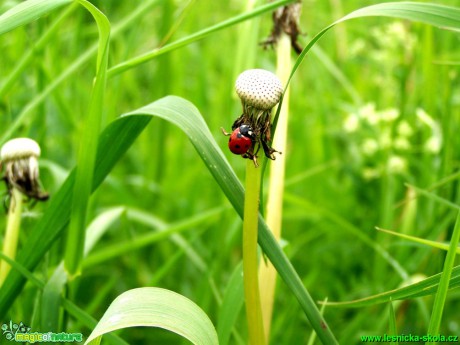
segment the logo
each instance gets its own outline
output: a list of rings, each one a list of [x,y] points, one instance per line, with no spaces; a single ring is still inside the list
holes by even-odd
[[[1,328],[4,336],[6,337],[6,339],[11,341],[15,339],[15,336],[17,333],[24,334],[29,332],[31,328],[25,325],[21,322],[18,324],[14,323],[10,320],[9,324],[3,324]]]
[[[2,332],[5,338],[10,341],[21,342],[27,342],[32,344],[38,342],[59,342],[63,343],[70,342],[83,342],[83,337],[81,333],[67,333],[63,332],[59,333],[49,332],[44,333],[38,332],[31,332],[31,327],[26,326],[22,321],[18,324],[14,323],[10,320],[10,323],[4,323],[1,327]]]

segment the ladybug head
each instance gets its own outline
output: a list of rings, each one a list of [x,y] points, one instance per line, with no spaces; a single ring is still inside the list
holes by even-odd
[[[254,133],[252,127],[248,125],[244,124],[239,127],[239,131],[241,134],[242,135],[251,139],[254,139]]]

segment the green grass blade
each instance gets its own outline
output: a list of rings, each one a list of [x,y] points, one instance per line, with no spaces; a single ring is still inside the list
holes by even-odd
[[[438,289],[441,273],[434,275],[419,282],[400,288],[389,291],[379,294],[352,301],[340,302],[328,302],[326,303],[332,307],[363,307],[370,306],[381,303],[385,303],[394,300],[402,300],[435,294]],[[450,289],[460,286],[460,266],[456,266],[452,271],[449,286]]]
[[[181,98],[173,96],[168,96],[139,109],[123,115],[123,118],[142,115],[159,117],[172,123],[182,129],[189,138],[195,148],[214,178],[221,187],[229,200],[240,215],[243,215],[243,208],[244,194],[242,186],[208,128],[203,118],[196,107],[191,103]],[[220,134],[220,129],[215,131]]]
[[[239,215],[243,214],[244,191],[242,186],[211,134],[198,110],[189,102],[181,98],[173,96],[168,96],[126,115],[114,122],[101,134],[94,175],[93,190],[98,186],[148,123],[152,116],[160,117],[178,126],[186,133],[205,164]],[[30,270],[34,269],[54,241],[60,236],[69,219],[75,173],[73,172],[59,191],[51,200],[48,210],[36,225],[26,245],[18,255],[18,261]],[[296,297],[319,337],[324,343],[335,344],[336,340],[292,265],[268,229],[261,216],[259,222],[259,243],[267,256],[273,264],[284,281]],[[0,318],[17,296],[24,285],[25,281],[22,276],[11,271],[0,291]]]
[[[309,338],[307,345],[314,345],[316,340],[316,332],[312,332]],[[326,305],[328,299],[327,297],[324,301],[323,306],[322,304],[320,311],[322,316],[323,315],[325,311]]]
[[[83,265],[85,267],[95,265],[123,254],[128,253],[169,237],[187,230],[193,229],[199,225],[212,219],[221,214],[227,208],[221,207],[202,212],[198,215],[179,221],[168,226],[164,225],[158,231],[154,231],[137,237],[128,242],[115,243],[97,251],[97,252],[89,256],[84,260]],[[128,219],[130,219],[130,212],[128,209]],[[197,266],[201,266],[199,263]]]
[[[66,4],[71,4],[74,0],[29,0],[20,3],[1,15],[0,16],[0,35],[12,30],[23,25],[25,25]]]
[[[55,79],[39,94],[30,101],[16,117],[14,121],[4,132],[0,139],[0,145],[7,141],[18,128],[28,119],[34,115],[33,110],[43,103],[51,93],[55,90],[66,80],[77,71],[96,53],[97,47],[91,46],[71,65],[65,70]],[[148,54],[153,54],[147,58],[152,59],[189,44],[200,40],[217,31],[225,28],[231,25],[235,25],[241,22],[270,11],[277,7],[284,5],[294,0],[284,0],[265,5],[258,8],[253,11],[242,14],[220,23],[202,30],[194,34],[172,42]],[[129,28],[132,23],[137,21],[147,10],[158,2],[158,0],[146,1],[135,9],[123,20],[113,27],[111,38],[115,37],[122,32]],[[125,70],[138,65],[126,61],[108,70],[108,78],[122,72],[121,68]],[[141,57],[132,59],[141,59]]]
[[[437,290],[432,313],[428,330],[428,334],[438,335],[441,325],[442,315],[444,310],[447,294],[456,256],[456,250],[458,246],[460,238],[460,213],[458,213],[456,222],[450,242],[450,244],[444,264],[443,271],[440,278],[439,286]]]
[[[89,328],[93,328],[97,325],[97,321],[83,310],[78,307],[72,302],[65,298],[61,297],[61,303],[64,308],[77,320]],[[12,266],[14,270],[18,272],[23,276],[27,278],[31,283],[41,290],[45,289],[45,284],[40,280],[31,272],[26,268],[15,261],[4,255],[0,251],[0,258],[6,261]],[[121,345],[127,345],[127,343],[118,336],[114,334],[106,335],[110,344]],[[63,267],[61,264],[61,268],[63,272]]]
[[[243,217],[244,191],[242,186],[213,137],[199,112],[190,102],[175,96],[168,96],[158,101],[125,115],[126,117],[146,114],[162,118],[178,126],[186,133],[203,161],[239,215]],[[332,344],[336,343],[335,338],[310,295],[303,285],[294,268],[271,233],[262,217],[259,215],[259,223],[258,242],[282,278],[296,297],[316,332],[323,343]]]
[[[87,229],[85,245],[84,252],[84,256],[87,256],[88,254],[100,239],[110,228],[115,222],[119,220],[126,211],[125,207],[114,207],[104,211],[95,218],[90,224]]]
[[[35,44],[33,49],[25,51],[23,55],[16,65],[13,71],[5,78],[4,82],[0,86],[0,99],[7,93],[12,86],[19,78],[21,74],[26,68],[33,59],[36,53],[42,50],[45,46],[55,35],[58,31],[61,25],[75,10],[78,6],[75,2],[72,6],[68,6],[63,12],[52,24],[46,31],[43,35]]]
[[[211,345],[218,344],[217,336],[213,324],[205,313],[195,303],[183,296],[174,292],[165,289],[157,288],[139,288],[125,292],[114,300],[96,327],[88,338],[85,344],[97,344],[102,335],[113,331],[125,328],[142,326],[147,327],[159,327],[176,333],[189,340],[194,344]]]
[[[99,35],[99,39],[98,54],[96,68],[96,76],[90,102],[89,110],[86,116],[85,123],[80,138],[81,138],[77,162],[77,167],[72,203],[71,218],[66,242],[64,266],[71,278],[80,272],[85,240],[86,214],[92,187],[93,175],[102,116],[105,90],[106,84],[106,75],[108,63],[109,42],[110,32],[110,24],[107,18],[95,7],[90,3],[84,0],[79,0],[79,3],[87,9],[93,16],[97,24]]]
[[[331,24],[322,30],[316,35],[312,39],[303,50],[297,59],[285,88],[286,88],[298,68],[303,61],[306,55],[319,39],[328,31],[336,25],[345,21],[352,19],[374,16],[381,16],[408,20],[428,24],[439,27],[456,30],[460,30],[460,9],[436,4],[411,2],[389,2],[370,6],[359,9],[345,16]]]
[[[334,63],[333,59],[323,50],[318,46],[312,47],[312,54],[314,54],[317,59],[318,63],[322,64],[329,74],[335,78],[339,84],[349,96],[352,101],[357,105],[363,104],[363,102],[359,93],[355,88],[352,83],[347,77],[338,65]]]
[[[36,286],[40,288],[43,288],[45,284],[40,280],[30,271],[20,263],[16,260],[12,260],[12,259],[1,252],[0,253],[0,258],[5,261],[11,266],[13,271],[17,272],[21,275],[25,277],[32,283]]]
[[[418,243],[447,251],[449,249],[449,245],[444,243],[428,240],[421,238],[391,231],[385,229],[377,228],[377,230],[402,238],[406,239],[412,242]],[[457,247],[455,251],[458,254],[460,254],[460,247]]]
[[[76,319],[90,329],[94,328],[97,324],[97,320],[76,305],[72,302],[67,299],[62,299],[62,304],[66,311]],[[107,334],[105,338],[107,342],[113,345],[130,345],[116,334]]]
[[[382,3],[362,8],[349,14],[338,21],[336,23],[355,18],[359,18],[371,16],[383,16],[425,23],[441,28],[456,29],[460,29],[460,9],[453,7],[431,3],[411,2],[392,2],[388,3]]]
[[[51,83],[46,86],[44,90],[37,95],[28,103],[23,107],[21,112],[16,116],[13,123],[5,129],[0,139],[0,144],[5,143],[8,139],[12,137],[14,132],[18,130],[26,121],[31,119],[34,114],[33,111],[41,105],[54,90],[64,81],[73,74],[86,62],[92,57],[97,50],[95,45],[94,49],[89,50],[84,53],[72,64],[55,79]]]
[[[220,345],[225,345],[229,344],[231,333],[238,316],[242,308],[244,299],[243,280],[243,275],[242,264],[240,263],[235,269],[232,274],[226,287],[221,306],[219,309],[217,328],[218,337]]]
[[[289,4],[295,0],[279,0],[260,6],[255,9],[229,19],[188,36],[146,53],[121,63],[109,69],[108,76],[112,77],[130,69],[140,66],[140,65],[149,61],[158,56],[179,48],[202,39],[213,33],[239,23],[257,16],[264,13],[269,12],[277,8]]]
[[[59,326],[61,315],[61,306],[62,292],[67,281],[67,276],[63,268],[63,265],[59,265],[55,270],[51,277],[44,286],[42,295],[40,313],[41,329],[47,330],[55,332],[59,332],[60,328]]]
[[[389,306],[389,333],[387,333],[391,336],[395,336],[398,335],[397,329],[396,316],[392,301],[390,301]],[[393,345],[397,345],[400,344],[396,341],[393,341],[389,344]]]
[[[422,195],[434,201],[439,203],[456,210],[460,210],[460,206],[457,204],[439,196],[427,190],[408,184],[405,185],[409,186],[409,187],[414,189],[417,193],[418,194]]]
[[[47,210],[32,230],[27,242],[17,256],[17,262],[32,272],[55,241],[61,236],[70,219],[71,203],[75,178],[75,171],[73,171],[59,190],[49,201]],[[101,133],[93,183],[93,191],[97,188],[118,161],[150,121],[150,117],[143,116],[115,121]],[[18,296],[26,281],[23,275],[12,269],[0,290],[0,317],[4,316],[10,306]]]
[[[380,244],[375,242],[372,238],[344,218],[332,211],[323,208],[303,198],[289,193],[285,193],[285,200],[313,214],[320,214],[338,226],[341,230],[349,233],[357,238],[371,248],[383,258],[398,274],[403,280],[407,279],[409,275],[396,259],[391,256],[389,252],[384,249]]]
[[[51,93],[55,90],[66,80],[75,73],[97,53],[98,45],[93,45],[84,52],[56,78],[49,84],[45,88],[45,89],[36,96],[28,103],[24,106],[22,110],[15,118],[14,122],[5,129],[0,139],[0,145],[6,142],[24,123],[37,113],[32,112],[45,101]],[[157,0],[151,0],[147,1],[144,1],[143,4],[137,7],[120,22],[113,27],[111,38],[112,39],[130,27],[130,25],[138,20],[154,5],[159,1]]]
[[[55,270],[53,274],[46,284],[43,290],[42,298],[41,319],[42,329],[58,332],[59,330],[59,320],[62,296],[65,285],[68,281],[68,277],[64,269],[63,263],[61,263]],[[124,207],[116,207],[105,211],[92,221],[86,230],[85,255],[87,254],[114,222],[118,220],[125,211]]]

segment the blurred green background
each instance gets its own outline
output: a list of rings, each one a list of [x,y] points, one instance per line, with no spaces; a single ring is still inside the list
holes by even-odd
[[[455,213],[449,207],[418,195],[412,185],[429,190],[457,204],[460,190],[456,174],[459,164],[459,33],[419,24],[385,18],[364,18],[340,24],[325,35],[308,55],[292,80],[287,158],[283,227],[284,249],[315,300],[347,301],[394,289],[418,277],[440,273],[446,252],[409,242],[375,231],[376,226],[432,240],[446,241],[452,232]],[[116,244],[128,243],[159,228],[183,223],[177,234],[152,243],[92,262],[89,256],[78,281],[68,292],[68,297],[98,320],[112,300],[125,290],[142,286],[159,286],[181,293],[196,302],[216,324],[220,298],[231,274],[241,259],[241,221],[181,130],[155,118],[91,199],[89,221],[111,208],[121,206],[127,210],[92,251],[93,255],[111,252]],[[228,27],[200,41],[171,52],[108,80],[102,128],[117,117],[169,94],[185,97],[196,105],[239,177],[244,178],[244,161],[227,150],[227,138],[221,134],[220,127],[228,129],[242,110],[233,88],[236,77],[245,68],[275,69],[276,51],[258,46],[271,32],[271,14],[259,16],[254,46],[240,50],[238,43],[245,38],[240,25]],[[124,1],[92,1],[110,20],[112,27],[109,67],[244,12],[245,1],[151,1]],[[43,186],[53,195],[75,164],[83,117],[88,107],[95,66],[94,55],[33,110],[14,135],[34,137],[42,147],[41,171]],[[97,41],[97,28],[89,14],[79,8],[66,18],[47,45],[34,53],[32,62],[0,99],[0,129],[7,130],[19,113]],[[325,317],[341,344],[359,344],[359,335],[380,335],[388,329],[388,304],[356,309],[326,307]],[[282,281],[277,288],[271,344],[305,344],[312,331],[302,311]],[[34,48],[34,44],[65,8],[0,37],[0,79],[10,74],[24,53]],[[344,14],[379,1],[347,0],[303,1],[299,42],[304,47],[312,36]],[[399,333],[426,334],[433,298],[426,297],[397,304],[396,315]],[[138,328],[125,330],[121,336],[132,344],[173,344],[186,342],[163,330]],[[30,325],[36,308],[36,289],[28,284],[7,315]],[[455,289],[449,293],[442,325],[443,334],[460,334],[460,293]],[[59,240],[35,273],[45,281],[61,258],[64,240]],[[383,247],[409,274],[404,280],[362,237]],[[27,241],[28,230],[48,205],[40,203],[25,214],[21,242]],[[243,309],[235,326],[237,333],[231,344],[247,336]],[[146,7],[138,20],[119,31],[120,24],[141,5]],[[70,319],[65,319],[69,330],[89,333],[88,329]],[[2,13],[19,1],[4,1],[0,6]],[[446,0],[430,2],[455,6],[459,2]]]

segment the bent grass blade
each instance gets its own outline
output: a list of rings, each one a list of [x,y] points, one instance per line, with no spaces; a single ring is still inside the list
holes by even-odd
[[[114,166],[154,116],[164,119],[179,127],[186,133],[205,164],[239,215],[243,216],[244,191],[242,186],[213,137],[201,115],[193,104],[181,98],[173,96],[168,96],[152,103],[147,106],[125,115],[108,126],[100,135],[98,154],[96,159],[93,184],[93,192],[98,187]],[[18,255],[18,261],[24,266],[31,271],[35,268],[56,239],[60,237],[69,221],[75,175],[74,170],[69,176],[64,184],[51,200],[47,210],[33,230],[27,243]],[[278,271],[281,277],[296,297],[319,337],[323,342],[331,344],[337,343],[332,333],[292,265],[268,229],[263,219],[259,216],[259,228],[258,241],[264,251]],[[23,276],[12,270],[8,276],[0,292],[0,316],[7,311],[16,298],[26,282]]]
[[[75,2],[72,0],[29,0],[20,3],[4,13],[0,17],[0,35],[8,32],[16,28],[30,23],[35,20],[60,7]]]
[[[298,57],[292,70],[288,81],[284,88],[287,88],[290,81],[307,54],[320,38],[328,31],[336,25],[349,20],[353,19],[376,16],[377,17],[388,17],[413,21],[427,24],[446,29],[456,30],[460,30],[460,9],[436,4],[411,2],[389,2],[369,6],[362,8],[350,13],[326,27],[313,37]]]
[[[400,288],[389,291],[379,294],[352,301],[338,302],[327,302],[326,305],[333,307],[364,307],[382,303],[390,302],[392,300],[402,300],[425,296],[435,294],[438,288],[442,272],[437,274],[432,276],[419,282]],[[460,286],[460,266],[457,266],[452,269],[449,285],[449,290]]]
[[[160,288],[147,287],[130,290],[120,295],[114,300],[85,343],[89,345],[99,344],[102,336],[107,333],[117,330],[130,327],[159,327],[176,333],[189,340],[194,344],[201,345],[217,345],[218,341],[217,334],[211,321],[201,308],[187,298],[172,291]]]

